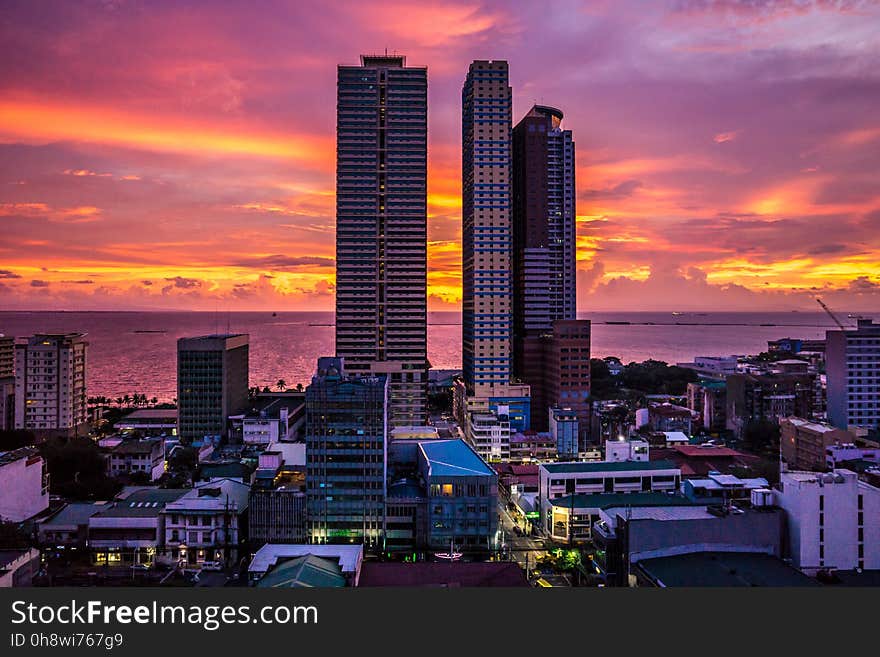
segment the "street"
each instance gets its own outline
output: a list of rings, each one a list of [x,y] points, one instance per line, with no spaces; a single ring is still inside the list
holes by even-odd
[[[512,560],[517,562],[524,569],[528,569],[530,573],[535,567],[538,558],[546,555],[547,553],[544,547],[544,541],[540,538],[517,534],[514,528],[516,524],[515,520],[506,507],[506,502],[499,497],[498,507],[501,521],[502,541]]]

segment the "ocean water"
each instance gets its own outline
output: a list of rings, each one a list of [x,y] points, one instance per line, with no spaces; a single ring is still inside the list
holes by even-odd
[[[290,386],[309,383],[317,357],[334,353],[333,312],[251,312],[219,314],[204,312],[0,312],[0,334],[24,336],[40,332],[85,332],[89,339],[88,394],[115,397],[138,392],[167,402],[176,396],[176,342],[179,337],[230,331],[250,334],[250,385],[274,387],[280,378]],[[583,313],[580,317],[593,320],[592,349],[594,357],[619,356],[625,363],[653,358],[671,363],[685,361],[699,355],[753,354],[765,350],[767,341],[784,337],[823,338],[826,330],[837,328],[826,314],[807,312],[767,313],[616,313]],[[459,313],[429,312],[428,349],[433,368],[459,368],[461,359],[461,330]],[[846,323],[855,323],[844,315],[841,319]]]

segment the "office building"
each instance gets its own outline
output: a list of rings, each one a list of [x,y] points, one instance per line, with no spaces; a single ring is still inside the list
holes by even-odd
[[[857,569],[880,570],[880,489],[859,480],[854,471],[838,469],[829,473],[781,472],[779,489],[774,491],[775,503],[785,510],[787,519],[788,555],[796,567],[811,574],[823,569],[852,570]]]
[[[228,417],[246,408],[248,404],[249,378],[249,336],[245,334],[222,334],[179,339],[177,345],[178,432],[182,441],[188,443],[209,436],[226,436]]]
[[[87,343],[84,334],[72,333],[68,334],[39,334],[15,343],[15,428],[31,431],[39,438],[61,435],[84,435],[88,428],[86,380]]]
[[[698,382],[688,383],[687,388],[688,408],[698,413],[703,428],[711,433],[717,433],[726,429],[726,381],[704,379]]]
[[[555,405],[576,409],[580,422],[580,442],[582,447],[589,436],[590,344],[590,325],[588,321],[576,322],[576,217],[575,154],[571,131],[562,129],[562,112],[554,108],[535,105],[513,130],[512,148],[513,376],[531,386],[531,429],[542,431],[549,430],[547,410]]]
[[[342,358],[323,357],[318,360],[317,371],[306,391],[306,488],[310,543],[359,542],[371,548],[380,548],[384,529],[386,470],[388,380],[384,375],[365,377],[347,374]]]
[[[551,407],[548,412],[549,418],[549,432],[555,442],[556,456],[562,460],[570,460],[576,458],[579,452],[578,427],[579,423],[577,415],[570,408]]]
[[[859,319],[856,329],[840,331],[827,331],[826,337],[827,415],[831,424],[842,429],[853,427],[876,429],[880,423],[880,325],[866,319]]]
[[[781,457],[789,470],[798,471],[827,471],[827,449],[833,445],[851,443],[854,436],[847,431],[824,423],[816,422],[796,417],[788,417],[780,420],[780,435]]]
[[[427,68],[407,66],[404,56],[361,56],[361,66],[338,66],[337,131],[337,170],[336,355],[345,360],[347,370],[352,376],[385,375],[389,382],[389,421],[392,426],[424,424],[427,414],[427,191]]]

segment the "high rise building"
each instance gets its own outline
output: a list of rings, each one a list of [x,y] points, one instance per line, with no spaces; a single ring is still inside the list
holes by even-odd
[[[548,431],[549,409],[557,406],[570,409],[577,414],[580,448],[584,447],[589,437],[590,422],[590,322],[576,319],[576,218],[575,147],[571,131],[562,128],[563,113],[559,109],[535,104],[513,130],[512,237],[513,253],[513,376],[531,386],[532,430]]]
[[[310,543],[339,543],[360,542],[373,548],[380,547],[384,531],[388,426],[386,412],[390,386],[385,375],[363,377],[347,373],[342,358],[324,357],[318,360],[317,371],[306,391],[306,498]]]
[[[77,435],[87,432],[87,409],[86,374],[87,344],[84,334],[71,333],[67,334],[37,334],[15,344],[15,428],[31,431],[39,438],[57,435]]]
[[[571,130],[562,129],[563,114],[559,109],[535,105],[513,129],[513,188],[514,316],[514,334],[518,341],[550,331],[554,320],[576,318],[576,241],[575,148]],[[523,367],[521,350],[516,355],[516,365]]]
[[[423,425],[427,414],[427,152],[427,68],[406,66],[405,56],[361,56],[361,66],[338,66],[337,135],[337,197],[336,352],[352,375],[387,374],[390,396],[389,420],[392,426]]]
[[[225,435],[229,416],[245,409],[248,403],[249,381],[249,336],[245,334],[220,334],[178,339],[177,347],[178,433],[184,443],[210,436],[220,436]]]
[[[857,328],[844,331],[827,331],[826,337],[827,412],[829,421],[838,428],[846,429],[852,426],[873,429],[880,425],[880,324],[875,324],[869,319],[859,319]]]
[[[463,375],[455,390],[455,410],[468,438],[485,460],[495,460],[504,447],[487,452],[473,441],[470,420],[477,414],[484,429],[486,414],[505,415],[506,433],[525,430],[530,426],[530,387],[512,379],[512,313],[513,309],[511,199],[511,90],[508,78],[508,64],[504,61],[474,61],[470,66],[462,91],[462,284],[463,290],[462,349]]]

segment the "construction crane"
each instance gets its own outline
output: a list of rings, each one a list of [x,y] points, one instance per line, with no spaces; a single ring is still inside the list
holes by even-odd
[[[816,301],[831,318],[835,322],[839,328],[843,331],[847,330],[843,324],[839,320],[836,316],[830,309],[821,299],[817,297]]]

